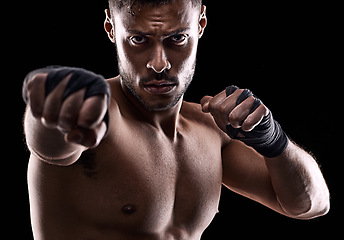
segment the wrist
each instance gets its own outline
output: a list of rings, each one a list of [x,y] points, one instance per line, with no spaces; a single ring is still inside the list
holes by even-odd
[[[229,125],[227,125],[227,133],[231,138],[239,140],[243,142],[247,145],[255,149],[257,152],[266,157],[271,158],[275,157],[283,153],[287,146],[289,141],[287,136],[280,126],[278,122],[273,119],[271,112],[266,116],[264,117],[259,125],[255,127],[252,131],[248,132],[243,131],[242,128],[236,129]],[[238,133],[241,133],[242,137],[238,137]]]

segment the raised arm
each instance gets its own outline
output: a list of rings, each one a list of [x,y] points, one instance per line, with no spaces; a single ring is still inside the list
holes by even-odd
[[[108,85],[102,77],[84,69],[64,67],[49,67],[31,72],[25,79],[23,87],[23,97],[28,106],[26,111],[24,125],[27,144],[32,155],[52,164],[61,165],[69,165],[75,162],[80,156],[82,152],[89,148],[96,147],[100,142],[106,133],[108,120],[107,116],[108,102],[110,94]]]
[[[247,89],[239,89],[235,86],[231,86],[213,98],[208,96],[203,98],[201,102],[204,111],[212,114],[218,126],[232,138],[228,145],[223,148],[223,183],[229,188],[239,193],[263,204],[282,214],[299,219],[307,219],[316,217],[326,214],[329,209],[329,192],[321,172],[314,158],[288,139],[279,125],[273,118],[268,108]]]

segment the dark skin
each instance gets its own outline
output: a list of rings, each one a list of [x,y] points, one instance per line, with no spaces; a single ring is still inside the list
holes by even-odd
[[[214,97],[206,96],[197,104],[183,101],[183,95],[192,76],[198,42],[206,26],[205,6],[200,10],[187,1],[177,0],[170,4],[158,6],[144,5],[133,17],[125,10],[106,11],[105,29],[111,41],[116,44],[121,76],[108,80],[111,89],[109,130],[105,138],[106,125],[102,120],[106,111],[106,96],[96,96],[83,101],[84,88],[73,94],[62,103],[62,98],[68,78],[64,79],[45,99],[44,92],[46,74],[37,74],[30,79],[28,85],[29,104],[25,119],[25,128],[28,146],[31,152],[28,175],[32,223],[35,239],[198,239],[217,213],[222,183],[233,191],[255,200],[280,213],[293,218],[308,219],[325,214],[328,210],[328,192],[325,182],[317,165],[311,156],[291,142],[281,155],[272,159],[266,158],[239,141],[231,140],[224,132],[226,123],[250,132],[270,110],[263,104],[248,116],[253,100],[252,96],[235,108],[235,101],[243,90],[238,90],[228,97],[222,92]],[[155,79],[162,73],[166,73],[168,79]]]

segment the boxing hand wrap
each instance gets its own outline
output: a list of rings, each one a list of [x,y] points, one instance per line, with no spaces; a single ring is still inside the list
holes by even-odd
[[[41,73],[47,73],[46,83],[45,88],[45,95],[48,96],[61,81],[66,77],[71,74],[71,76],[65,90],[63,97],[63,101],[69,96],[74,93],[81,89],[86,87],[84,98],[85,99],[98,95],[107,95],[107,107],[109,106],[110,96],[110,89],[108,84],[103,77],[92,72],[81,68],[68,67],[56,66],[49,66],[49,67],[38,69],[29,73],[25,78],[24,81],[22,93],[25,103],[28,104],[27,88],[27,84],[30,79],[36,74]],[[108,130],[109,120],[109,115],[107,111],[103,120],[106,124]]]
[[[235,128],[230,125],[226,125],[227,133],[232,139],[236,139],[241,141],[255,149],[257,152],[266,157],[270,158],[275,157],[281,154],[286,148],[288,144],[288,139],[278,122],[274,120],[270,111],[269,111],[268,115],[263,117],[262,121],[251,131],[248,132],[244,131],[240,128]],[[242,93],[237,99],[236,106],[238,105],[251,95],[255,97],[255,100],[250,110],[250,114],[254,112],[262,103],[259,99],[254,96],[251,91],[246,88]],[[226,95],[227,97],[233,93],[239,88],[233,85],[226,88]],[[245,137],[239,137],[239,133],[244,136]]]

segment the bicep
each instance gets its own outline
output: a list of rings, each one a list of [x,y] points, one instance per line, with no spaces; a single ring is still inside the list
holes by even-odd
[[[265,161],[264,157],[251,148],[239,141],[235,140],[231,140],[222,150],[223,174],[223,184],[232,191],[249,198],[262,204],[282,214],[285,214],[278,201],[272,185],[270,176]]]

